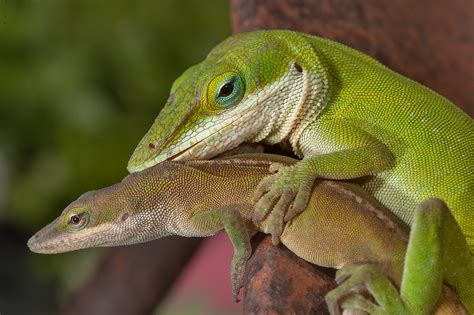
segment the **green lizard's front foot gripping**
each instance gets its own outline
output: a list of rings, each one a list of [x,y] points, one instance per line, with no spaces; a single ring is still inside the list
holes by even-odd
[[[254,199],[257,201],[252,219],[257,225],[268,216],[268,231],[272,236],[272,241],[275,246],[279,243],[279,239],[283,231],[284,223],[290,220],[305,209],[308,203],[316,176],[310,174],[301,172],[297,165],[291,166],[282,166],[282,164],[276,163],[269,168],[271,172],[277,171],[277,173],[266,177],[260,182],[256,190]]]
[[[356,310],[366,312],[370,314],[409,314],[396,289],[386,276],[374,266],[369,264],[362,265],[348,265],[339,270],[336,275],[336,280],[340,285],[336,288],[328,293],[325,298],[329,310],[332,315],[341,314],[341,310]],[[367,293],[375,299],[376,304],[366,297]]]

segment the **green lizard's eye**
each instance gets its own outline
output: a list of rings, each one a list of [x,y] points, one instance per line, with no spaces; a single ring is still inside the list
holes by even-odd
[[[244,94],[244,85],[240,76],[234,73],[227,73],[222,75],[218,76],[219,82],[220,83],[216,84],[217,88],[215,94],[215,99],[218,105],[224,108],[227,108],[237,104],[242,98]]]
[[[89,222],[89,213],[87,212],[81,212],[83,213],[71,214],[69,217],[69,219],[67,223],[70,229],[75,231],[80,230],[87,226]]]

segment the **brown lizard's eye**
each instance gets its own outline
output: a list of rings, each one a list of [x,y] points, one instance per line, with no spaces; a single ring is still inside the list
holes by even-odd
[[[76,214],[72,214],[69,219],[68,224],[69,227],[74,230],[78,230],[83,228],[88,225],[89,219],[89,213],[87,212],[82,212],[84,213]]]
[[[80,223],[81,219],[78,215],[72,215],[70,219],[70,223],[76,225]]]
[[[217,96],[222,97],[226,97],[232,94],[234,87],[234,83],[232,82],[228,82],[220,88],[219,95]]]

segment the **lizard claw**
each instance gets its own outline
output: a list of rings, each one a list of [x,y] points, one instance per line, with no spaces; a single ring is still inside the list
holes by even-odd
[[[308,204],[311,196],[314,180],[315,179],[311,179],[303,182],[300,186],[300,188],[293,202],[286,213],[284,220],[285,223],[289,221],[297,215],[303,211],[304,211]]]

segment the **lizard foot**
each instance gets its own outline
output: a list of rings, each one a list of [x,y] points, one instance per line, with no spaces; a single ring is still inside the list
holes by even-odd
[[[252,218],[253,222],[258,224],[268,216],[268,231],[272,236],[272,243],[278,246],[283,229],[284,223],[290,220],[305,209],[308,203],[311,193],[315,177],[298,171],[297,165],[291,166],[284,166],[276,163],[270,166],[270,171],[277,171],[277,173],[268,176],[262,179],[257,188],[254,198],[256,203]]]
[[[371,314],[392,314],[393,312],[399,314],[407,314],[402,302],[398,295],[398,292],[385,275],[374,266],[369,264],[361,265],[348,265],[339,270],[336,274],[336,282],[340,285],[325,295],[325,298],[330,314],[337,315],[346,310],[365,312]],[[391,301],[391,305],[387,301]]]

